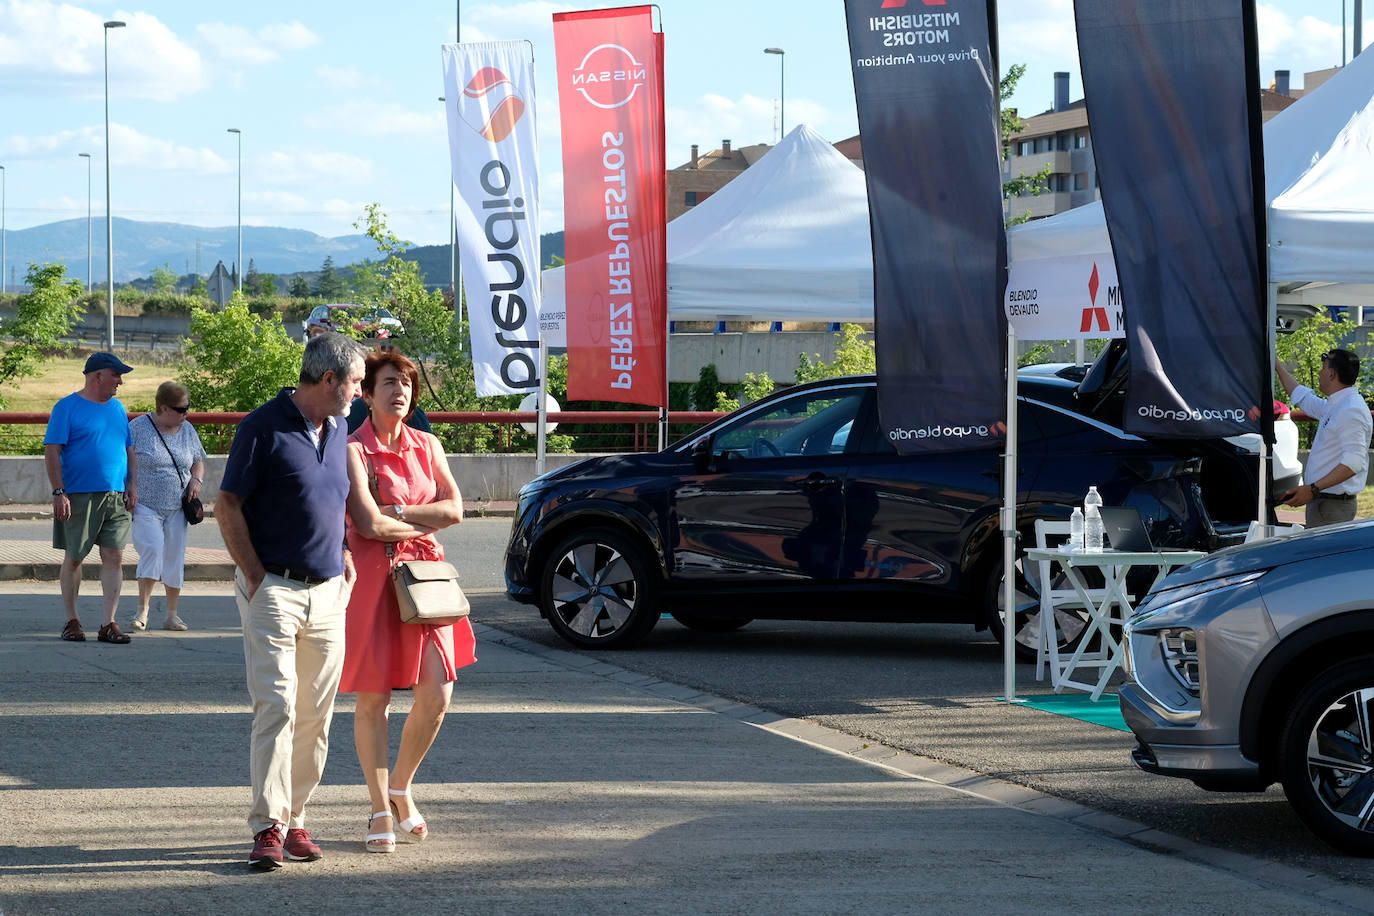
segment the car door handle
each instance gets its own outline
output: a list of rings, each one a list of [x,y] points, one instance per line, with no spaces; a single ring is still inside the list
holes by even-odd
[[[816,473],[809,476],[800,483],[804,489],[815,490],[825,487],[835,485],[839,483],[839,478],[827,476]]]

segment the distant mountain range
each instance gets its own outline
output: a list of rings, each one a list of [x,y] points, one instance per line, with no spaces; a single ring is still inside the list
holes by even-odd
[[[232,270],[238,254],[237,226],[209,228],[169,222],[145,222],[116,217],[113,221],[116,284],[148,277],[154,269],[166,265],[177,275],[197,273],[206,277],[220,260]],[[245,262],[251,260],[258,271],[288,277],[295,273],[318,273],[326,257],[332,257],[336,269],[379,256],[374,242],[362,233],[330,238],[305,230],[271,227],[243,226],[243,250]],[[31,262],[66,264],[68,277],[87,280],[88,220],[78,218],[6,232],[7,289],[19,289]],[[405,256],[418,262],[429,284],[446,287],[449,279],[448,244],[411,248]],[[103,218],[94,222],[90,244],[95,286],[106,281],[105,225]],[[563,253],[563,232],[543,236],[543,261]]]

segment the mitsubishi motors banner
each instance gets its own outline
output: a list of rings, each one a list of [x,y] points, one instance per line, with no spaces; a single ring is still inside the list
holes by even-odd
[[[666,407],[666,214],[661,33],[653,32],[650,6],[553,14],[560,108],[564,175],[566,322],[569,399],[609,401]]]
[[[509,41],[443,45],[442,53],[453,181],[457,192],[455,219],[468,309],[476,391],[479,396],[528,393],[539,390],[542,367],[539,361],[539,289],[540,257],[539,202],[533,71],[527,41]]]
[[[1130,366],[1124,427],[1137,434],[1171,437],[1211,437],[1258,431],[1273,434],[1267,318],[1263,175],[1253,0],[1093,0],[1075,3],[1080,59],[1102,201],[1121,286],[1129,305],[1125,320]]]
[[[1019,261],[1012,265],[1005,295],[1005,312],[1019,340],[1036,341],[1073,339],[1124,338],[1124,308],[1113,259],[1108,251],[1103,253]]]
[[[1001,189],[999,83],[990,46],[996,6],[989,0],[846,0],[846,14],[870,211],[874,267],[875,324],[880,426],[900,453],[969,449],[1000,444],[1005,436],[1006,321],[1002,308],[1006,271],[1006,246]]]

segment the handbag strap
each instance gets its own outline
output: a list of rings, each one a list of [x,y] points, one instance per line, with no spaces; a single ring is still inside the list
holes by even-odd
[[[153,428],[155,432],[167,451],[178,476],[179,482],[182,482],[183,490],[185,489],[186,483],[182,481],[182,475],[174,454],[166,440],[163,436],[154,419],[152,414],[145,414]]]
[[[350,441],[357,443],[367,471],[369,491],[380,511],[381,500],[379,490],[379,482],[373,464],[359,435],[355,433],[349,437]],[[388,560],[391,564],[393,575],[395,572],[395,545],[391,542],[385,542],[385,550]]]

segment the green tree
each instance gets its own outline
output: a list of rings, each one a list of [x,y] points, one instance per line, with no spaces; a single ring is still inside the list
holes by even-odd
[[[1003,183],[1003,197],[1007,199],[1029,193],[1036,197],[1046,189],[1051,167],[1047,164],[1038,172],[1031,175],[1022,174]],[[1007,160],[1014,137],[1024,129],[1024,122],[1017,115],[1014,109],[1002,108],[1001,113],[1001,123],[1002,157]],[[999,84],[999,98],[1004,102],[1012,96],[1026,69],[1025,64],[1016,64],[1009,67]],[[1017,224],[1027,221],[1030,217],[1028,213],[1010,219],[1009,224]]]
[[[278,277],[270,273],[265,273],[260,275],[260,283],[261,295],[270,297],[275,295],[278,287]]]
[[[864,339],[864,330],[859,324],[845,323],[836,335],[838,339],[834,360],[828,363],[820,360],[818,353],[809,356],[805,353],[799,354],[796,380],[798,384],[840,376],[870,374],[876,372],[876,361],[874,341]]]
[[[190,296],[206,299],[209,299],[208,282],[205,277],[197,275],[191,290]]]
[[[80,281],[67,278],[62,264],[30,264],[24,280],[31,291],[16,297],[16,317],[0,325],[0,346],[4,347],[0,357],[0,409],[5,406],[4,391],[17,379],[37,374],[45,351],[67,349],[60,340],[84,313],[80,300],[82,289]]]
[[[330,301],[335,301],[342,297],[345,288],[341,279],[337,276],[334,266],[332,255],[326,257],[323,262],[320,275],[317,279],[315,289],[315,295]]]
[[[700,368],[698,382],[691,387],[691,402],[694,409],[699,410],[709,410],[716,409],[718,395],[724,393],[722,384],[719,380],[717,367],[713,364],[707,364]]]
[[[296,274],[290,280],[288,286],[288,293],[291,297],[299,299],[310,298],[311,292],[308,281],[301,274]]]
[[[187,387],[192,401],[200,410],[250,411],[278,393],[279,388],[297,384],[304,346],[290,339],[277,313],[261,316],[250,312],[247,301],[241,294],[236,293],[220,312],[193,307],[190,328],[190,339],[186,345],[187,362],[178,380]]]
[[[250,258],[249,265],[242,284],[245,295],[252,297],[261,295],[263,293],[261,276],[256,268],[254,259]]]
[[[772,393],[776,385],[767,373],[746,373],[741,389],[741,396],[745,404],[753,402]],[[724,390],[717,392],[714,407],[717,411],[735,411],[742,405],[740,398],[732,397]]]
[[[163,296],[175,294],[176,284],[178,278],[169,265],[165,264],[161,267],[154,268],[151,274],[151,279],[156,293]]]
[[[1321,354],[1342,346],[1343,337],[1355,326],[1341,322],[1336,322],[1323,313],[1305,319],[1289,334],[1278,336],[1276,342],[1276,356],[1288,369],[1298,383],[1319,391],[1318,374],[1321,368]],[[1300,448],[1308,448],[1315,433],[1315,424],[1298,424]],[[1363,374],[1357,381],[1357,387],[1363,397],[1368,401],[1371,395],[1370,380]],[[1286,402],[1289,398],[1275,374],[1273,382],[1275,397]]]

